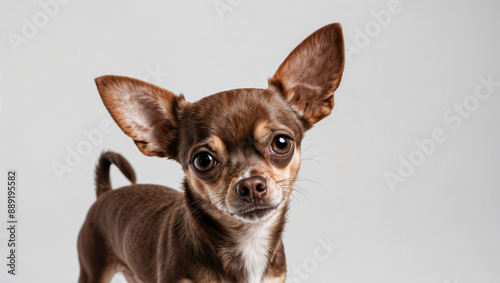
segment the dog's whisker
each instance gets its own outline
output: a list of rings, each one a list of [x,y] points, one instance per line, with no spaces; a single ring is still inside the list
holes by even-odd
[[[329,152],[320,153],[318,154],[306,157],[301,158],[301,160],[309,160],[313,159],[317,157],[327,156],[333,153],[331,151]]]
[[[296,199],[299,203],[301,202],[299,198],[295,195],[293,194],[293,190],[289,189],[285,190],[284,189],[283,196],[283,197],[287,197],[287,196],[294,199],[295,201]]]
[[[312,196],[308,191],[303,188],[299,186],[295,185],[296,186],[279,186],[285,191],[290,191],[290,193],[292,196],[294,191],[295,193],[295,191],[303,196],[308,199],[308,197]]]
[[[306,152],[311,148],[312,148],[312,145],[308,146],[306,149],[302,150],[301,149],[301,154],[305,153]]]
[[[303,196],[305,199],[309,200],[309,196],[303,193],[302,191],[298,190],[294,190],[292,193],[293,196],[293,192],[296,192]]]
[[[299,182],[310,182],[318,185],[323,186],[321,183],[311,179],[301,179],[299,178],[294,181]]]
[[[321,164],[323,165],[327,164],[324,162],[316,159],[310,158],[305,158],[300,160],[303,162],[306,161],[313,161]]]
[[[228,193],[225,192],[221,192],[223,193],[213,193],[208,195],[209,197],[214,196],[224,196]]]

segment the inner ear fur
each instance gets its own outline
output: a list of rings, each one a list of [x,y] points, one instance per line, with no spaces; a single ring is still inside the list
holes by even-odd
[[[130,77],[106,75],[94,79],[103,102],[109,112],[118,125],[125,134],[132,138],[139,149],[144,154],[150,156],[169,157],[167,158],[177,159],[177,140],[179,128],[178,113],[180,107],[187,103],[182,95],[178,96],[169,91],[152,84],[136,79]]]
[[[342,77],[344,66],[344,44],[341,24],[334,23],[323,27],[316,31],[299,44],[288,56],[280,66],[272,78],[268,80],[270,88],[277,89],[288,104],[296,111],[303,120],[305,128],[308,129],[314,124],[330,114],[334,105],[334,100],[333,96],[340,83]]]

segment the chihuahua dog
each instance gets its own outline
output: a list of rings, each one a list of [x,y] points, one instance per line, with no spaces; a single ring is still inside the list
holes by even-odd
[[[214,94],[193,103],[187,102],[183,96],[133,78],[107,75],[96,79],[97,88],[108,111],[125,134],[132,138],[139,149],[144,155],[170,158],[180,163],[185,174],[183,193],[158,185],[135,184],[135,175],[131,166],[121,155],[111,152],[104,152],[98,162],[95,179],[97,199],[89,211],[78,238],[79,261],[81,270],[79,282],[108,282],[115,272],[122,272],[129,282],[285,282],[286,262],[282,238],[289,198],[299,169],[301,141],[306,130],[330,114],[334,105],[334,93],[340,83],[344,66],[344,45],[340,24],[330,24],[314,32],[295,48],[268,81],[268,89],[235,89]],[[130,186],[112,190],[108,171],[114,163],[131,182]]]

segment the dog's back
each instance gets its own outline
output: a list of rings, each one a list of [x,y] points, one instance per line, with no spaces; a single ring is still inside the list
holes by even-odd
[[[170,227],[165,222],[174,221],[174,217],[179,213],[183,213],[184,207],[183,194],[167,187],[157,185],[135,184],[135,175],[134,171],[126,159],[119,154],[112,152],[104,152],[101,156],[96,167],[96,188],[97,200],[90,209],[78,239],[78,248],[80,252],[81,277],[85,277],[85,271],[92,271],[100,274],[88,274],[89,278],[99,278],[103,282],[107,282],[116,271],[122,271],[126,277],[135,277],[128,266],[125,266],[124,262],[134,265],[134,268],[140,268],[143,274],[151,274],[151,278],[138,278],[145,282],[153,282],[157,280],[157,270],[147,263],[153,258],[160,256],[151,252],[160,250],[157,246],[159,242],[157,238],[152,238],[151,235],[164,235],[171,234],[171,231],[161,231],[162,227]],[[125,176],[131,181],[133,185],[112,190],[109,175],[109,171],[112,164],[116,165]],[[137,239],[141,239],[142,243],[136,244]],[[80,280],[80,282],[90,282],[91,280]],[[108,266],[105,271],[100,267]],[[167,210],[170,217],[165,217]],[[134,243],[128,241],[134,239]]]

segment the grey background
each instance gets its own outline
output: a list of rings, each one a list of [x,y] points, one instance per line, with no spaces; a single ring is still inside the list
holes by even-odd
[[[179,188],[182,177],[180,166],[172,161],[142,156],[128,137],[116,128],[93,145],[78,165],[59,179],[53,168],[54,163],[65,164],[68,150],[89,142],[83,131],[97,131],[101,120],[110,119],[96,91],[93,78],[106,74],[125,75],[147,80],[177,93],[182,92],[190,102],[222,90],[245,87],[266,87],[268,78],[296,45],[316,29],[332,22],[342,23],[349,56],[342,83],[335,95],[336,105],[331,115],[308,132],[303,145],[303,161],[284,237],[289,271],[289,282],[424,282],[481,283],[500,282],[499,98],[500,86],[494,86],[488,99],[480,100],[460,126],[443,118],[447,113],[456,119],[458,114],[448,112],[454,105],[472,101],[480,77],[500,82],[499,29],[499,3],[494,1],[456,1],[402,0],[395,4],[391,0],[370,1],[350,0],[328,1],[219,1],[233,8],[219,16],[212,1],[68,1],[51,7],[53,14],[44,23],[42,1],[0,1],[0,192],[2,228],[6,218],[6,171],[14,167],[19,173],[18,276],[7,275],[4,260],[0,260],[0,282],[76,282],[78,274],[76,237],[88,209],[94,200],[93,171],[97,157],[103,149],[112,149],[125,155],[135,168],[140,182],[156,183]],[[391,189],[384,174],[397,173],[401,158],[418,157],[416,140],[430,139],[435,128],[441,128],[446,138],[405,178]],[[30,23],[38,15],[40,27],[16,49],[9,39],[15,34],[21,37],[25,17]],[[383,26],[371,12],[388,11],[388,4],[399,8]],[[0,230],[0,258],[6,258],[6,229]],[[112,178],[115,187],[128,183],[114,170]],[[332,241],[335,247],[324,251],[321,241]],[[372,35],[361,42],[360,29],[365,34],[367,27]],[[155,77],[150,74],[156,69],[168,74]]]

